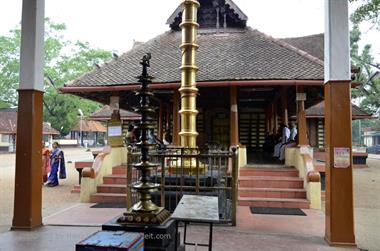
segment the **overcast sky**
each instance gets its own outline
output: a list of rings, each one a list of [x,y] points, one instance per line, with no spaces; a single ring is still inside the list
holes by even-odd
[[[182,0],[62,0],[45,0],[46,6],[45,16],[50,18],[55,22],[64,22],[67,27],[66,38],[74,40],[88,41],[91,46],[122,53],[130,49],[134,41],[146,41],[169,29],[165,22]],[[324,0],[233,0],[248,17],[248,25],[274,37],[293,37],[321,33],[324,29]],[[0,0],[0,35],[5,35],[21,21],[21,8],[22,0]],[[379,59],[380,43],[374,41],[380,41],[380,31],[369,31],[369,25],[363,25],[363,42],[373,44],[373,50]]]

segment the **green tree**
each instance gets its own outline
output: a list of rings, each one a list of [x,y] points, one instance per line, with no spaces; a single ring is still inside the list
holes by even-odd
[[[354,12],[351,16],[352,23],[359,24],[364,21],[367,21],[373,24],[373,27],[379,30],[380,30],[380,18],[379,20],[380,12],[380,0],[350,0],[351,3],[357,3],[358,5],[357,9]]]
[[[352,90],[352,97],[358,99],[360,102],[360,107],[370,113],[379,116],[380,104],[380,78],[375,73],[380,70],[372,55],[371,46],[368,44],[364,46],[362,50],[359,50],[359,44],[361,37],[361,33],[358,24],[354,23],[353,27],[350,33],[350,49],[352,64],[361,69],[357,77],[356,81],[360,83],[360,87]],[[353,141],[355,145],[363,145],[362,130],[363,128],[372,127],[380,127],[380,119],[372,119],[362,121],[356,120],[352,122]]]
[[[89,71],[93,68],[94,63],[102,63],[112,58],[112,53],[104,50],[96,49],[91,48],[89,44],[84,42],[73,42],[64,38],[63,34],[66,28],[64,24],[59,24],[46,19],[45,26],[45,64],[44,68],[45,80],[44,86],[45,91],[44,98],[44,120],[50,122],[54,128],[59,129],[62,135],[68,133],[78,119],[78,107],[87,116],[100,107],[98,103],[83,99],[75,96],[60,94],[57,89],[72,80]],[[11,31],[9,36],[0,36],[0,106],[17,106],[17,91],[19,79],[19,53],[21,32],[19,26]]]
[[[372,56],[371,45],[366,44],[360,52],[358,43],[359,43],[361,34],[358,25],[354,25],[352,30],[350,34],[351,50],[351,54],[352,64],[360,68],[360,72],[358,75],[357,81],[361,83],[361,87],[353,91],[353,97],[361,99],[360,106],[367,111],[374,114],[378,114],[380,107],[380,73],[378,68],[378,64],[374,62],[374,57]]]

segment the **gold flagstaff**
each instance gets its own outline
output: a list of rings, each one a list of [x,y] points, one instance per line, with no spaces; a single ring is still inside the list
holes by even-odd
[[[197,17],[197,10],[200,5],[197,0],[183,0],[183,7],[182,22],[180,26],[182,29],[182,42],[181,46],[182,52],[181,81],[181,87],[179,91],[181,95],[181,110],[179,111],[181,115],[181,131],[179,134],[181,138],[181,147],[196,148],[196,138],[198,134],[196,131],[196,116],[198,112],[196,109],[196,97],[198,93],[195,82],[196,78],[196,73],[198,69],[195,64],[195,56],[198,46],[195,42],[198,28]],[[149,53],[142,59],[143,73],[138,77],[141,84],[142,82],[142,87],[138,93],[141,99],[140,106],[137,110],[141,112],[142,116],[140,127],[142,135],[140,145],[142,155],[140,163],[134,165],[135,168],[139,169],[141,173],[141,177],[138,182],[133,184],[133,188],[140,193],[140,201],[127,210],[122,217],[118,218],[118,223],[125,224],[131,223],[146,224],[162,224],[169,218],[170,214],[167,210],[154,204],[151,200],[151,192],[158,189],[158,184],[154,184],[149,181],[149,170],[158,165],[149,162],[148,152],[149,146],[147,139],[147,129],[150,128],[150,123],[147,119],[147,113],[153,111],[149,104],[149,94],[148,86],[152,79],[147,73],[147,69],[150,65],[149,61],[151,56]],[[189,163],[191,168],[191,160]]]
[[[182,30],[182,43],[180,47],[182,51],[181,80],[181,86],[179,90],[181,97],[181,109],[179,112],[181,115],[181,120],[180,143],[182,147],[195,148],[197,147],[196,140],[198,134],[196,130],[196,117],[198,113],[196,106],[196,97],[198,93],[198,89],[196,87],[196,74],[198,69],[195,64],[196,52],[198,46],[196,43],[196,38],[199,25],[197,22],[197,10],[200,5],[197,0],[183,0],[183,5],[182,22],[180,26]]]

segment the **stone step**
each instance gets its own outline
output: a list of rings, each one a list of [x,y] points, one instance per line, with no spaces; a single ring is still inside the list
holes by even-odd
[[[306,191],[303,189],[296,189],[276,188],[238,188],[238,193],[240,197],[249,197],[270,198],[291,198],[306,199]]]
[[[115,184],[126,185],[127,181],[126,175],[116,175],[112,174],[114,175],[107,175],[103,177],[103,183],[106,184]]]
[[[91,203],[126,203],[126,196],[125,194],[113,193],[96,193],[91,195],[90,200]]]
[[[240,176],[272,176],[291,177],[298,177],[299,173],[297,169],[289,167],[279,168],[250,168],[244,167],[240,169]]]
[[[120,165],[118,166],[114,166],[112,169],[112,174],[115,175],[126,175],[127,171],[127,166],[125,165]]]
[[[305,199],[301,199],[279,198],[267,198],[247,197],[239,197],[238,200],[238,205],[241,206],[246,206],[267,207],[277,207],[290,208],[294,208],[309,209],[310,205],[310,203]]]
[[[71,193],[80,193],[80,187],[81,189],[80,185],[75,185],[71,191]]]
[[[321,191],[321,200],[324,201],[326,200],[326,196],[325,191]]]
[[[97,193],[107,193],[124,194],[125,196],[126,192],[126,185],[124,184],[101,184],[97,186]]]
[[[239,177],[239,188],[246,188],[248,187],[255,188],[303,188],[303,181],[301,178],[293,177],[284,177],[264,176],[241,176],[243,177]]]

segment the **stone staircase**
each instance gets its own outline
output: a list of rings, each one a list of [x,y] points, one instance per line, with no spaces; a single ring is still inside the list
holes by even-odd
[[[91,195],[90,200],[91,203],[126,203],[126,190],[127,176],[126,178],[127,166],[125,165],[119,165],[121,166],[116,166],[112,168],[112,175],[107,175],[103,177],[103,184],[97,185],[97,192]]]
[[[270,207],[298,208],[309,209],[310,204],[306,197],[306,191],[303,187],[303,181],[298,174],[298,170],[293,167],[277,167],[275,166],[271,167],[247,166],[240,169],[238,195],[238,205],[243,206]]]

